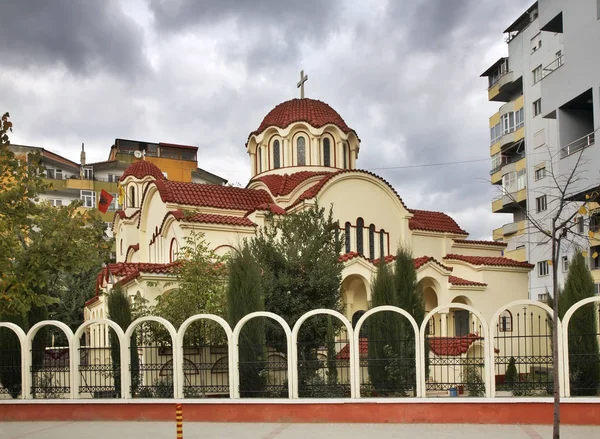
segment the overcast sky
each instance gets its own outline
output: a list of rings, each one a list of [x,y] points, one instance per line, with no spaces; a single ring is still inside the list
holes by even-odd
[[[244,144],[249,133],[258,127],[263,117],[278,103],[299,96],[296,86],[301,68],[309,75],[305,96],[325,101],[336,109],[362,140],[358,167],[374,171],[389,181],[410,208],[447,211],[475,239],[490,239],[492,230],[511,220],[509,216],[491,213],[491,199],[500,192],[489,184],[490,167],[488,119],[500,106],[487,101],[487,80],[478,76],[508,50],[501,32],[533,2],[522,0],[447,0],[361,1],[275,0],[125,0],[121,1],[9,0],[0,4],[0,111],[10,111],[14,125],[13,143],[41,146],[78,162],[81,142],[85,142],[88,161],[105,161],[115,138],[198,145],[198,166],[245,186],[251,172]],[[438,166],[416,166],[467,160],[467,163]]]

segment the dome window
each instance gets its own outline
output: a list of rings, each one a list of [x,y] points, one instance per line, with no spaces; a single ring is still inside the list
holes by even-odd
[[[331,166],[330,153],[330,142],[329,138],[324,138],[323,141],[323,162],[324,166]]]
[[[306,151],[305,138],[301,136],[297,140],[297,165],[300,166],[305,166],[306,164]]]
[[[360,255],[364,255],[363,237],[364,221],[361,217],[357,219],[356,230],[356,241],[357,251]]]
[[[258,150],[258,154],[257,158],[258,164],[258,173],[261,173],[262,171],[262,150],[259,146]]]
[[[279,140],[275,140],[273,144],[273,165],[275,169],[281,168],[280,167],[280,144]]]

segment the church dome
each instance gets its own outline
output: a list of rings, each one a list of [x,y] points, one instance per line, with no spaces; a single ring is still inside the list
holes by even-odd
[[[305,122],[317,129],[329,124],[333,124],[346,134],[350,132],[355,132],[345,122],[338,112],[326,103],[319,100],[305,98],[297,99],[297,98],[282,103],[273,108],[265,117],[258,128],[251,135],[259,134],[269,127],[274,126],[283,129],[296,122]]]
[[[120,181],[122,181],[129,176],[133,176],[137,179],[142,179],[147,176],[151,176],[158,180],[164,180],[166,179],[163,173],[158,166],[150,162],[144,160],[140,160],[131,164],[124,172],[120,178]]]

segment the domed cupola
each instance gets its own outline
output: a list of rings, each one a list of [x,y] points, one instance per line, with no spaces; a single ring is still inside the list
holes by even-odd
[[[155,180],[166,180],[166,178],[158,166],[153,163],[144,160],[140,160],[129,165],[122,175],[119,180],[120,185],[123,189],[125,198],[124,203],[123,210],[128,214],[136,210],[140,207],[144,191],[148,183]],[[133,209],[130,211],[127,209]]]
[[[284,173],[297,172],[309,168],[313,171],[323,171],[339,169],[355,169],[360,145],[360,140],[353,129],[349,127],[339,113],[326,103],[321,101],[307,98],[289,100],[278,105],[265,116],[258,128],[249,135],[246,147],[251,159],[252,176],[268,173]]]

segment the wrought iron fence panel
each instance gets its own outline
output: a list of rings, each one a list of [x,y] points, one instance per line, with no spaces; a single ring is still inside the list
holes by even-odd
[[[21,395],[22,389],[21,346],[19,338],[11,329],[4,327],[0,327],[0,394],[8,396],[15,399]]]
[[[350,341],[341,337],[343,323],[337,318],[327,315],[315,315],[306,319],[299,328],[297,339],[298,367],[298,396],[314,398],[342,398],[351,396],[350,351]]]
[[[360,330],[358,351],[356,353],[359,357],[359,377],[360,393],[362,397],[401,397],[416,396],[416,390],[417,386],[416,375],[415,351],[416,345],[414,329],[406,317],[391,311],[381,311],[367,317]]]
[[[600,355],[599,351],[600,333],[599,323],[600,319],[600,308],[598,303],[588,303],[575,311],[569,322],[568,340],[569,346],[569,354],[568,358],[569,368],[570,396],[598,396],[600,391]]]
[[[239,390],[241,398],[289,398],[288,385],[288,352],[285,332],[279,323],[265,317],[255,317],[244,324],[241,330],[238,343],[239,355]]]
[[[494,342],[494,361],[496,388],[497,396],[547,396],[553,393],[553,366],[551,321],[544,310],[534,307],[535,311],[529,310],[526,306],[519,310],[508,310],[501,314],[496,330]]]
[[[424,341],[425,357],[425,371],[426,375],[425,392],[427,397],[457,396],[481,397],[485,396],[485,347],[481,323],[477,317],[468,311],[456,308],[446,313],[433,315],[428,324],[428,328],[432,328],[430,333]]]
[[[220,325],[213,321],[207,320],[200,320],[192,323],[186,330],[183,347],[183,370],[184,374],[183,388],[184,398],[229,398],[229,348],[225,331]]]
[[[32,362],[30,366],[31,380],[31,394],[34,399],[50,399],[69,398],[71,390],[71,382],[70,353],[67,339],[63,331],[55,326],[46,325],[40,328],[34,337],[31,344],[31,352]]]
[[[145,321],[138,326],[132,335],[130,345],[131,362],[130,366],[131,382],[131,392],[133,398],[174,398],[173,363],[173,349],[171,337],[166,328],[159,323],[155,322]]]
[[[118,337],[112,328],[105,324],[93,324],[85,331],[80,340],[78,372],[80,376],[78,393],[80,398],[121,398],[121,386],[120,347]]]

